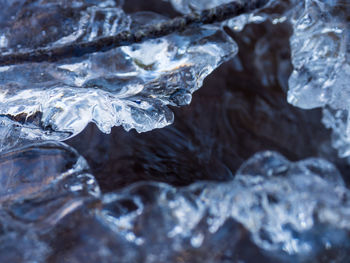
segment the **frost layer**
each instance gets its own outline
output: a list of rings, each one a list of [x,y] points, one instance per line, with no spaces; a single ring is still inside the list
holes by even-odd
[[[173,115],[166,105],[179,106],[189,104],[191,100],[191,94],[201,86],[204,78],[223,62],[236,54],[237,48],[235,44],[220,28],[212,26],[190,29],[184,32],[134,45],[117,48],[104,53],[93,53],[80,58],[65,59],[56,63],[28,63],[0,68],[0,114],[15,126],[26,139],[65,139],[78,133],[90,122],[95,122],[103,132],[109,132],[113,126],[122,125],[126,130],[135,129],[142,132],[169,125],[173,119]],[[3,53],[21,51],[36,47],[60,45],[73,42],[93,40],[98,37],[112,35],[131,28],[164,19],[155,14],[127,16],[116,1],[39,1],[9,1],[0,16],[0,49]]]
[[[138,183],[119,191],[101,195],[93,177],[86,173],[86,162],[70,148],[62,144],[47,143],[34,145],[0,155],[0,164],[3,182],[1,192],[0,224],[3,230],[0,235],[0,259],[5,262],[26,262],[30,259],[34,262],[114,262],[147,262],[256,262],[257,255],[264,262],[343,262],[349,256],[350,204],[350,192],[346,189],[339,173],[332,164],[321,159],[307,159],[294,164],[275,152],[258,153],[243,164],[238,171],[234,180],[224,183],[197,183],[185,188],[176,188],[160,183]],[[27,254],[28,249],[34,253]]]

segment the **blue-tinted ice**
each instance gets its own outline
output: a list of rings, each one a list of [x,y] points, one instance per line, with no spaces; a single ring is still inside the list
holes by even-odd
[[[127,130],[134,129],[141,132],[163,127],[172,123],[173,115],[166,105],[182,106],[190,103],[192,93],[201,87],[204,78],[223,62],[233,57],[237,51],[236,43],[217,26],[208,26],[197,28],[191,28],[181,33],[171,35],[139,44],[117,48],[104,53],[93,53],[80,58],[72,58],[53,63],[27,63],[11,66],[0,67],[0,114],[4,117],[1,122],[7,127],[0,130],[5,136],[9,129],[16,129],[17,136],[23,140],[66,139],[82,131],[89,122],[94,122],[104,132],[109,133],[112,127],[121,125]],[[21,1],[8,1],[0,16],[4,19],[0,25],[0,50],[4,53],[8,53],[41,47],[56,46],[75,42],[92,40],[102,36],[108,36],[127,30],[136,25],[163,20],[165,18],[155,14],[133,15],[126,15],[116,1],[37,1]],[[8,147],[5,140],[3,147]]]
[[[167,105],[180,106],[189,104],[193,92],[200,88],[205,77],[221,64],[237,54],[237,44],[222,30],[223,25],[240,32],[247,23],[258,23],[268,19],[273,24],[289,21],[294,31],[290,40],[294,70],[289,80],[288,101],[302,108],[324,107],[324,125],[333,129],[333,143],[343,157],[349,156],[350,134],[348,125],[349,39],[349,5],[347,1],[289,0],[271,0],[265,8],[218,25],[198,27],[139,44],[117,48],[105,53],[96,53],[52,63],[28,63],[0,68],[0,262],[209,262],[256,262],[257,257],[262,262],[345,262],[349,259],[350,193],[333,163],[315,157],[293,163],[276,152],[269,151],[258,153],[246,161],[237,172],[233,180],[224,183],[210,182],[199,182],[186,187],[177,188],[164,183],[148,182],[133,184],[123,189],[103,194],[85,159],[69,146],[52,140],[62,140],[78,134],[90,122],[95,122],[101,131],[108,133],[113,126],[121,125],[127,130],[134,129],[141,132],[163,127],[173,122],[173,116]],[[167,18],[151,13],[127,15],[122,8],[122,1],[0,0],[0,53],[7,53],[94,39]],[[209,8],[230,1],[171,0],[172,5],[182,13]]]
[[[236,262],[240,260],[252,262],[257,255],[267,262],[327,262],[344,262],[349,250],[350,208],[350,194],[336,168],[325,160],[313,158],[293,163],[275,152],[258,153],[243,164],[232,181],[224,183],[204,182],[178,189],[163,183],[138,183],[117,191],[102,195],[93,176],[89,174],[86,162],[74,150],[63,144],[53,142],[29,146],[0,155],[1,178],[7,181],[2,184],[0,218],[2,229],[0,236],[0,258],[2,262],[180,262]]]

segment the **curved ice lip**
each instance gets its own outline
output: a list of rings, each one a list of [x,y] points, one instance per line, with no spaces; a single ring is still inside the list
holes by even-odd
[[[66,139],[79,133],[90,122],[94,122],[104,132],[108,133],[113,126],[121,125],[127,130],[136,129],[139,133],[172,124],[173,116],[167,105],[179,106],[189,104],[191,100],[191,94],[201,86],[204,78],[222,63],[235,55],[237,51],[236,45],[219,27],[206,26],[142,43],[114,49],[104,53],[96,53],[79,58],[66,59],[55,63],[30,63],[0,68],[0,116],[8,119],[27,131],[23,136],[38,139]],[[72,12],[72,17],[64,17],[73,23],[66,34],[64,27],[56,27],[56,34],[52,33],[40,19],[45,19],[45,13],[38,17],[35,8],[30,18],[18,16],[0,29],[1,43],[11,49],[26,48],[12,45],[26,41],[18,36],[16,25],[28,20],[37,23],[43,27],[42,35],[35,38],[36,43],[48,45],[55,45],[83,39],[90,40],[100,36],[105,36],[128,29],[130,25],[130,19],[118,6],[114,6],[110,0],[94,6],[84,6],[84,1],[79,2],[73,1],[69,5],[58,2],[48,6],[47,10],[50,15],[59,14],[62,7]],[[40,1],[34,1],[28,8],[40,7]],[[10,9],[17,9],[10,5]],[[56,40],[51,43],[51,38]],[[153,19],[151,14],[149,20]]]

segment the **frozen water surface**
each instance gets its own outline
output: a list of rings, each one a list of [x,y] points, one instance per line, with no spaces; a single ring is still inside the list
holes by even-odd
[[[94,122],[104,132],[109,133],[112,127],[122,125],[126,130],[135,129],[142,132],[172,124],[173,116],[167,105],[183,106],[190,103],[192,93],[200,87],[205,77],[221,64],[236,55],[237,47],[233,40],[218,25],[189,29],[183,32],[129,46],[117,48],[105,53],[93,53],[80,58],[72,58],[53,63],[28,63],[0,68],[0,98],[1,148],[4,150],[24,142],[51,139],[63,140],[78,134],[90,122]],[[339,151],[339,156],[348,157],[350,150],[348,120],[346,116],[348,111],[348,66],[349,4],[345,1],[318,1],[270,0],[266,6],[250,14],[242,15],[222,24],[240,32],[247,23],[259,23],[269,19],[273,24],[289,21],[294,29],[290,40],[292,61],[294,69],[289,81],[288,102],[302,108],[325,107],[324,124],[333,129],[333,144]],[[161,21],[167,18],[152,13],[129,15],[124,13],[121,1],[19,1],[3,1],[0,25],[0,49],[3,54],[41,47],[51,47],[75,42],[92,40],[102,36],[107,36],[142,25]],[[225,0],[220,1],[172,0],[172,4],[179,12],[188,13],[194,10],[201,10],[229,2]]]
[[[289,81],[288,101],[294,105],[306,109],[325,107],[324,122],[325,126],[333,129],[333,146],[337,148],[341,157],[348,157],[350,153],[350,133],[348,117],[338,117],[348,115],[349,106],[349,74],[350,70],[349,63],[349,10],[350,6],[348,2],[340,0],[330,1],[306,0],[301,1],[287,0],[271,0],[265,7],[250,14],[240,16],[224,23],[235,30],[241,30],[248,23],[258,23],[269,19],[273,24],[288,21],[293,25],[293,33],[290,40],[292,61],[294,68]],[[183,1],[173,0],[172,3],[178,11],[186,13],[196,10],[201,10],[220,4],[230,2],[225,0],[221,1],[201,1],[191,0]]]
[[[95,122],[102,131],[108,133],[112,127],[121,125],[127,130],[134,129],[141,132],[163,127],[172,123],[173,115],[166,105],[179,106],[189,104],[191,100],[191,94],[201,86],[204,78],[223,62],[233,57],[237,51],[237,45],[218,27],[212,26],[197,28],[191,28],[184,32],[134,45],[117,48],[105,53],[95,53],[79,58],[66,59],[55,63],[28,63],[0,68],[0,95],[1,133],[3,138],[0,142],[2,150],[27,141],[53,139],[62,140],[75,135],[83,130],[89,122]],[[236,31],[242,30],[247,23],[258,23],[269,19],[273,24],[290,21],[293,27],[293,34],[290,40],[294,70],[290,78],[288,97],[289,102],[303,108],[327,107],[324,122],[327,127],[334,128],[334,146],[338,148],[340,156],[348,156],[349,144],[347,118],[342,125],[336,125],[341,122],[332,112],[342,111],[341,115],[347,114],[347,94],[348,12],[349,5],[343,1],[314,1],[272,0],[265,7],[250,14],[242,15],[223,23]],[[32,48],[54,46],[75,42],[92,40],[102,36],[107,36],[142,25],[161,21],[167,18],[154,14],[144,14],[126,15],[122,9],[122,2],[114,1],[31,1],[5,1],[0,23],[0,49],[4,53],[28,50]],[[182,13],[210,8],[230,1],[175,1],[170,1],[176,9]]]
[[[301,3],[303,1],[289,0],[269,0],[265,6],[252,12],[248,14],[243,14],[230,20],[223,23],[236,31],[241,31],[244,27],[246,25],[250,23],[260,23],[266,20],[271,20],[274,24],[283,22],[287,21],[294,8],[297,3]],[[203,10],[217,6],[222,4],[226,4],[232,2],[236,2],[238,3],[245,2],[245,0],[214,0],[216,1],[208,0],[170,0],[175,9],[181,13],[189,13],[193,11]]]
[[[142,182],[108,193],[102,193],[84,158],[69,146],[49,139],[62,140],[77,134],[90,122],[95,122],[101,131],[108,133],[113,126],[121,125],[127,130],[134,129],[141,132],[163,127],[171,123],[173,116],[167,105],[180,106],[189,104],[193,92],[201,87],[204,78],[225,61],[237,54],[237,45],[222,29],[223,25],[231,27],[236,37],[246,24],[270,20],[271,26],[288,20],[293,29],[290,41],[291,56],[294,69],[289,81],[288,101],[299,107],[308,108],[323,107],[323,123],[333,129],[333,144],[344,158],[349,156],[348,97],[349,5],[346,1],[282,0],[271,1],[262,9],[218,25],[198,27],[139,44],[117,48],[104,53],[94,53],[78,58],[65,59],[55,63],[26,63],[0,68],[0,230],[0,262],[151,262],[255,262],[258,257],[260,262],[346,262],[349,257],[350,193],[336,167],[325,159],[313,158],[292,162],[278,153],[270,151],[258,153],[246,161],[225,183],[211,182],[198,182],[186,187],[175,187],[165,183]],[[152,13],[125,14],[120,1],[100,1],[0,0],[0,52],[5,53],[91,40],[166,19],[162,16]],[[288,58],[277,58],[273,64],[266,58],[271,49],[269,38],[274,36],[273,29],[259,41],[254,50],[257,79],[266,87],[277,81],[282,87],[288,71]],[[288,111],[280,116],[273,112],[270,100],[253,101],[257,112],[262,112],[255,133],[262,132],[263,120],[276,116],[291,124],[297,117]],[[229,1],[173,1],[173,6],[182,13],[209,8]],[[248,109],[250,104],[240,107],[227,98],[226,103],[237,110]],[[244,71],[245,62],[235,59],[235,67]],[[176,146],[182,153],[184,148],[181,140]],[[218,172],[212,169],[212,178],[219,177]],[[248,115],[244,112],[237,116],[245,120]],[[202,143],[217,143],[209,138]],[[168,169],[165,163],[160,171]],[[247,36],[242,42],[250,43]]]
[[[0,237],[0,262],[46,262],[46,258],[50,250],[49,244],[41,240],[41,235],[53,229],[63,218],[88,202],[100,196],[100,190],[93,176],[88,173],[89,168],[85,160],[73,149],[66,145],[56,142],[47,142],[39,144],[31,145],[2,153],[0,157],[0,176],[1,180],[0,199],[0,223],[2,231]]]
[[[337,148],[341,157],[348,157],[350,154],[349,141],[350,130],[348,126],[349,92],[350,69],[349,64],[349,11],[350,6],[348,1],[324,1],[308,0],[295,7],[291,20],[294,32],[290,40],[292,53],[292,61],[294,69],[289,81],[288,101],[296,106],[307,109],[318,107],[324,107],[324,115],[323,122],[325,126],[333,129],[333,146]]]
[[[7,169],[10,182],[3,186],[0,219],[3,229],[0,242],[11,248],[16,242],[21,250],[15,256],[11,250],[0,252],[0,258],[19,259],[15,262],[26,262],[28,255],[39,262],[102,262],[113,262],[117,256],[119,262],[236,262],[240,260],[251,262],[259,254],[263,262],[330,262],[344,262],[349,247],[350,211],[349,194],[339,173],[333,165],[325,160],[313,158],[293,163],[275,152],[258,153],[243,164],[232,181],[224,183],[197,183],[182,189],[159,183],[138,183],[112,193],[100,195],[98,186],[92,176],[86,173],[87,166],[74,150],[62,144],[47,143],[29,146],[0,156],[0,168]],[[42,177],[42,165],[49,165],[48,177]],[[27,254],[27,250],[35,248],[35,253]],[[28,178],[21,185],[17,184],[22,178]],[[26,169],[22,167],[22,162],[27,162]]]
[[[166,105],[179,106],[189,104],[191,100],[191,94],[201,86],[204,78],[224,61],[234,56],[237,51],[236,45],[219,27],[207,26],[187,30],[181,33],[129,46],[114,49],[104,53],[95,53],[79,58],[66,59],[55,63],[28,63],[0,68],[0,114],[15,126],[19,126],[18,131],[24,139],[64,139],[77,134],[90,122],[95,122],[102,131],[108,133],[113,126],[123,125],[126,130],[134,129],[141,132],[163,127],[173,122],[173,115]],[[42,46],[55,46],[73,42],[92,40],[102,36],[108,36],[151,21],[159,21],[164,18],[157,15],[129,16],[113,1],[94,2],[88,1],[34,1],[20,4],[9,1],[6,13],[11,12],[12,16],[1,24],[0,32],[3,53],[19,51]]]

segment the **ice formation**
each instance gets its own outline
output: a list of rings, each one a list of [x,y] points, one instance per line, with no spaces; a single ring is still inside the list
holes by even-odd
[[[104,53],[95,53],[79,58],[66,59],[55,63],[25,63],[18,65],[0,67],[0,113],[4,123],[11,123],[8,129],[15,129],[22,138],[34,140],[56,139],[61,140],[77,134],[90,122],[95,122],[101,130],[108,133],[113,126],[123,125],[126,130],[135,129],[140,132],[160,128],[172,123],[173,115],[166,105],[185,105],[191,102],[191,94],[201,86],[204,78],[220,64],[235,55],[237,48],[234,42],[216,25],[197,28],[191,28],[181,33],[129,46],[114,49]],[[165,19],[159,15],[127,16],[115,1],[53,1],[33,1],[29,3],[25,1],[8,1],[3,9],[6,14],[0,14],[4,21],[0,24],[1,46],[2,53],[19,51],[36,47],[60,45],[76,41],[91,40],[101,36],[108,36],[135,26]],[[10,133],[5,127],[3,134]]]
[[[331,1],[305,0],[301,1],[287,0],[271,0],[265,7],[250,14],[240,16],[224,23],[235,30],[242,30],[247,23],[262,22],[267,19],[271,20],[273,24],[288,21],[292,24],[293,32],[290,40],[292,61],[294,69],[289,81],[288,101],[294,105],[306,109],[310,109],[318,107],[324,107],[324,117],[323,122],[325,126],[333,130],[333,146],[338,149],[339,156],[344,157],[350,156],[350,131],[348,118],[349,104],[348,94],[349,72],[349,61],[348,57],[349,49],[349,10],[350,6],[348,2],[339,0]],[[231,2],[227,0],[218,1],[173,0],[172,4],[179,11],[184,13],[213,7],[219,4]]]
[[[244,14],[223,23],[223,25],[226,25],[237,31],[241,31],[247,24],[252,23],[260,23],[266,21],[267,19],[271,20],[274,24],[284,22],[288,20],[292,12],[294,7],[298,2],[301,3],[301,1],[291,0],[270,0],[265,6],[252,12],[248,14]],[[195,11],[206,10],[204,9],[212,8],[219,5],[228,3],[233,2],[244,2],[244,0],[214,0],[216,1],[208,0],[170,0],[174,8],[181,13],[189,13]]]
[[[85,160],[73,149],[67,145],[56,142],[46,142],[17,148],[11,151],[3,152],[0,157],[0,176],[1,180],[0,197],[0,225],[2,230],[0,236],[0,262],[46,262],[45,258],[50,251],[49,244],[41,240],[41,235],[50,231],[65,217],[87,202],[100,196],[100,190],[95,179],[89,172],[89,168]]]
[[[258,253],[269,262],[303,262],[313,258],[327,263],[329,258],[341,263],[347,255],[346,251],[334,257],[334,252],[349,248],[348,237],[350,226],[350,194],[336,168],[330,163],[321,159],[308,159],[293,163],[273,151],[258,153],[243,164],[232,181],[225,183],[198,183],[182,188],[176,188],[160,183],[138,183],[118,191],[102,195],[93,176],[89,174],[85,160],[71,148],[61,143],[48,142],[24,147],[1,155],[0,162],[3,183],[0,194],[1,251],[0,258],[2,262],[116,262],[149,262],[228,262],[253,259]]]
[[[331,1],[306,0],[300,1],[282,1],[270,1],[268,5],[254,14],[241,16],[230,21],[229,25],[239,30],[249,22],[260,22],[270,18],[273,24],[286,21],[292,25],[293,31],[290,41],[291,51],[291,58],[294,69],[289,79],[288,102],[303,109],[310,109],[322,107],[324,112],[323,122],[326,127],[332,129],[333,146],[337,149],[340,157],[350,157],[350,131],[348,118],[349,104],[348,88],[350,71],[349,62],[349,24],[350,4],[346,1],[339,0]]]
[[[185,105],[190,103],[192,93],[200,87],[205,77],[223,62],[233,57],[238,49],[233,40],[225,34],[219,25],[196,28],[139,44],[117,48],[105,53],[95,53],[79,58],[66,59],[55,63],[28,63],[0,68],[0,98],[1,148],[6,149],[24,142],[52,139],[62,140],[78,134],[90,122],[95,122],[102,131],[108,133],[113,126],[123,125],[126,130],[134,129],[141,132],[163,127],[173,122],[173,116],[167,105]],[[333,144],[342,158],[350,155],[350,135],[348,121],[347,85],[349,72],[348,54],[349,50],[349,5],[346,1],[288,0],[272,0],[263,8],[222,23],[239,32],[246,24],[263,22],[268,18],[273,24],[289,21],[294,29],[290,41],[294,70],[289,81],[288,101],[294,105],[303,108],[324,107],[324,124],[333,130]],[[124,13],[121,1],[31,1],[1,1],[4,10],[0,15],[0,50],[3,54],[40,47],[46,47],[96,39],[149,23],[166,19],[159,15],[142,13],[130,16]],[[206,1],[188,0],[171,0],[172,7],[183,13],[207,9],[229,2],[229,0]]]
[[[288,101],[294,105],[304,108],[324,107],[324,117],[323,121],[325,125],[333,130],[333,144],[339,151],[340,157],[348,157],[350,154],[350,133],[348,117],[349,103],[349,82],[350,78],[349,55],[350,50],[349,45],[349,22],[350,6],[347,1],[306,1],[304,6],[299,8],[292,20],[294,33],[291,39],[292,59],[294,70],[291,76],[289,84]]]
[[[290,40],[294,70],[289,81],[288,101],[301,108],[323,107],[325,125],[333,129],[333,143],[343,157],[350,156],[350,130],[348,126],[347,83],[349,78],[348,45],[350,4],[342,0],[317,1],[271,0],[267,6],[250,14],[243,15],[219,25],[202,26],[139,44],[117,48],[104,53],[95,53],[54,63],[26,63],[0,68],[0,262],[128,262],[219,262],[254,262],[258,256],[261,262],[344,262],[349,258],[350,210],[350,193],[337,169],[332,163],[319,158],[311,158],[293,163],[281,155],[270,151],[258,153],[246,161],[235,174],[230,171],[230,182],[198,182],[186,187],[175,187],[165,183],[142,182],[108,193],[102,193],[85,160],[72,148],[56,141],[36,142],[49,139],[62,140],[77,134],[90,122],[95,122],[101,131],[108,132],[114,125],[122,125],[126,130],[135,129],[140,132],[163,127],[171,123],[173,116],[167,105],[181,106],[190,103],[192,93],[200,87],[205,77],[223,62],[233,57],[237,51],[236,43],[223,31],[222,26],[228,26],[238,34],[246,24],[270,20],[271,25],[288,21],[294,30]],[[93,39],[168,18],[150,13],[124,14],[121,1],[0,0],[0,52],[5,53]],[[259,68],[268,72],[256,72],[262,86],[269,86],[268,73],[273,66],[264,66],[265,48],[274,30],[259,40],[254,50]],[[229,1],[171,0],[172,5],[182,13],[209,8]],[[263,115],[258,121],[275,117],[270,100],[254,100],[255,110]],[[160,150],[160,156],[167,150],[173,158],[186,147],[192,148],[190,153],[207,154],[185,141],[172,141],[179,149],[171,152],[166,145]],[[283,79],[288,69],[288,57],[273,63],[286,69],[276,69],[276,81]],[[228,98],[223,102],[232,107],[228,110],[252,110],[251,105],[236,105]],[[294,116],[288,111],[277,118],[285,120],[284,127],[291,123]],[[262,131],[262,123],[257,122],[256,127],[250,128],[267,140]],[[184,154],[178,161],[181,166],[192,160]],[[203,135],[203,145],[218,143]],[[213,160],[216,153],[208,145],[208,159]],[[176,137],[166,132],[162,142]],[[219,179],[219,175],[212,169],[212,178]],[[244,111],[238,117],[248,119]],[[170,167],[161,163],[163,171]],[[240,93],[225,93],[227,97]],[[138,149],[142,156],[146,149]],[[224,136],[233,136],[231,130]],[[221,169],[231,170],[222,164]],[[144,158],[156,158],[150,154]]]

